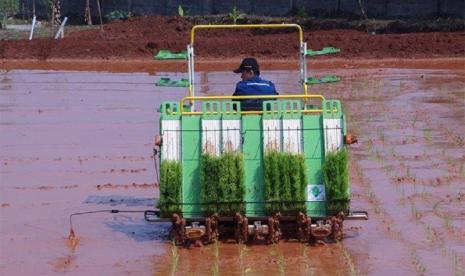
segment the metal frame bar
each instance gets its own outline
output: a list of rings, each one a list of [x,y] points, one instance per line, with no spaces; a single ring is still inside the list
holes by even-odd
[[[160,213],[156,210],[154,211],[148,210],[144,212],[144,217],[147,222],[155,222],[153,223],[162,222],[171,222],[172,218],[159,218]],[[350,211],[348,215],[343,219],[348,220],[368,220],[369,218],[368,212],[364,211]],[[259,221],[257,220],[266,221],[269,217],[267,216],[248,216],[249,221]],[[194,217],[190,218],[185,218],[187,222],[195,222],[193,221],[204,222],[206,217]],[[296,221],[298,218],[295,216],[284,216],[279,220],[284,221]],[[234,217],[222,216],[218,219],[223,222],[228,222],[234,221]],[[311,218],[313,220],[327,219],[332,216],[316,216]],[[152,219],[151,217],[157,217]]]
[[[305,94],[297,95],[299,94],[290,94],[286,95],[279,95],[247,96],[187,96],[182,98],[180,102],[180,106],[182,107],[185,101],[193,102],[196,100],[232,100],[255,99],[267,99],[271,100],[280,99],[300,99],[305,100],[312,99],[318,99],[324,102],[325,98],[321,95]],[[181,115],[199,115],[203,113],[199,111],[185,111],[181,108]],[[313,109],[309,110],[305,109],[300,112],[305,113],[319,113],[323,111],[322,109]],[[241,111],[241,115],[252,114],[263,114],[263,111]]]
[[[194,79],[195,81],[194,58],[194,51],[193,44],[189,44],[187,45],[188,63],[188,72],[189,86],[188,88],[189,92],[189,96],[193,97],[195,94]],[[191,111],[195,110],[195,105],[193,101],[190,102],[191,106],[191,108],[190,106]],[[181,104],[181,109],[183,109],[183,107]]]
[[[308,87],[306,83],[307,73],[307,65],[306,58],[307,44],[308,43],[305,42],[301,43],[300,64],[301,62],[301,83],[304,94],[308,94]]]
[[[300,25],[296,24],[286,24],[282,23],[284,24],[247,24],[239,25],[235,24],[229,25],[197,25],[192,28],[191,33],[191,45],[194,45],[195,37],[195,31],[198,29],[225,29],[246,28],[297,28],[299,33],[299,42],[303,44],[303,31]]]
[[[284,24],[249,24],[239,25],[235,24],[231,25],[195,25],[191,30],[190,39],[190,43],[187,47],[188,57],[189,93],[190,101],[190,112],[195,112],[195,102],[198,98],[195,97],[195,92],[194,79],[195,75],[194,64],[194,52],[195,34],[196,30],[201,29],[235,29],[258,28],[296,28],[298,31],[298,37],[300,46],[299,59],[300,80],[301,82],[303,93],[308,96],[308,90],[307,86],[305,82],[306,76],[306,44],[303,40],[303,31],[301,26],[297,24]],[[241,113],[244,114],[261,114],[254,112],[252,113]],[[246,99],[256,99],[259,97],[252,97]],[[214,97],[213,99],[221,99],[218,97]],[[183,100],[181,103],[181,108],[183,105]]]

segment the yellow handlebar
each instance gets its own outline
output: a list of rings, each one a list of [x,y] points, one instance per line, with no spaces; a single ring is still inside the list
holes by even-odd
[[[304,100],[309,99],[319,99],[323,102],[325,100],[324,96],[320,95],[316,95],[308,94],[304,95],[292,94],[286,95],[264,95],[260,96],[256,95],[252,96],[187,96],[182,98],[180,102],[180,106],[183,107],[185,101],[206,100],[233,100],[256,99],[268,99],[272,100],[277,99],[300,99]],[[185,111],[181,107],[181,115],[197,115],[202,114],[202,112],[192,111]],[[322,109],[314,109],[308,110],[304,109],[301,113],[315,113],[322,112]],[[264,111],[241,111],[241,114],[262,114]]]
[[[303,43],[303,31],[300,25],[296,24],[286,24],[282,23],[284,24],[252,24],[236,25],[238,24],[232,25],[196,25],[192,28],[191,33],[191,45],[194,45],[195,31],[198,29],[224,29],[245,28],[297,28],[299,33],[299,39],[300,43]]]

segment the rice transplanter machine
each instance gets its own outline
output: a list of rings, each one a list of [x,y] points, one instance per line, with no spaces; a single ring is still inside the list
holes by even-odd
[[[323,79],[307,78],[306,56],[338,52],[335,48],[328,47],[318,51],[308,50],[303,38],[302,28],[295,24],[262,24],[258,25],[197,25],[192,28],[187,52],[175,53],[160,51],[157,57],[161,59],[182,58],[188,61],[188,78],[177,82],[163,77],[156,85],[186,87],[189,93],[178,102],[166,101],[160,105],[160,135],[156,137],[156,144],[159,148],[160,173],[159,177],[160,197],[153,212],[145,212],[147,221],[171,221],[170,237],[178,244],[193,242],[207,244],[222,238],[234,238],[237,242],[260,241],[267,243],[277,243],[282,237],[295,238],[303,242],[319,242],[342,239],[343,220],[369,219],[367,212],[350,210],[350,193],[348,167],[348,145],[356,142],[356,138],[347,133],[346,117],[340,101],[308,93],[308,84],[333,81],[335,77]],[[194,45],[196,31],[202,29],[230,29],[234,28],[293,28],[297,30],[300,45],[299,56],[299,68],[302,92],[268,96],[195,96]],[[262,111],[242,111],[240,100],[253,99],[263,99]]]

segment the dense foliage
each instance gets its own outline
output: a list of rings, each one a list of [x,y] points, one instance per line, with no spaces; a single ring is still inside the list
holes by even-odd
[[[20,4],[19,5],[19,0],[1,0],[0,3],[0,16],[6,18],[6,17],[15,15],[19,10]]]
[[[200,166],[201,172],[200,178],[201,186],[201,196],[202,210],[206,216],[217,212],[222,215],[233,215],[238,211],[243,213],[245,211],[244,198],[245,194],[244,171],[244,165],[242,153],[231,153],[225,153],[218,157],[208,154],[202,154]]]
[[[132,17],[133,15],[132,13],[127,11],[121,10],[114,10],[105,15],[106,20],[109,21],[121,20],[125,20]]]
[[[307,181],[305,160],[303,155],[299,154],[286,153],[274,151],[269,151],[265,153],[264,160],[264,175],[265,197],[266,204],[265,207],[267,213],[270,214],[274,213],[278,211],[291,214],[300,211],[305,211],[306,191]]]
[[[323,176],[325,185],[327,201],[327,208],[329,213],[336,213],[340,211],[348,211],[350,198],[349,189],[348,155],[347,149],[336,152],[331,152],[326,155],[325,162],[323,166]]]
[[[169,217],[173,213],[181,213],[182,189],[182,167],[180,162],[175,161],[163,160],[160,166],[160,181],[159,185],[160,193],[160,199],[157,207],[160,209],[162,217]]]

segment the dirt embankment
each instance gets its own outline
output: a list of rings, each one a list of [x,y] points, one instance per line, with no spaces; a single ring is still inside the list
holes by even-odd
[[[103,31],[93,30],[72,33],[60,42],[52,39],[16,40],[0,40],[0,59],[61,59],[65,58],[78,59],[137,59],[150,60],[159,49],[168,49],[174,51],[184,50],[189,42],[189,33],[192,26],[199,22],[177,17],[138,17],[123,21],[114,22],[104,26]],[[465,57],[465,31],[446,32],[400,33],[381,34],[353,29],[339,29],[317,30],[309,26],[304,34],[304,39],[308,44],[308,48],[317,49],[327,46],[333,46],[341,49],[340,58],[423,58],[446,57]],[[198,57],[212,58],[239,57],[246,55],[284,59],[297,57],[298,43],[297,36],[293,30],[202,30],[196,33],[195,49]]]

